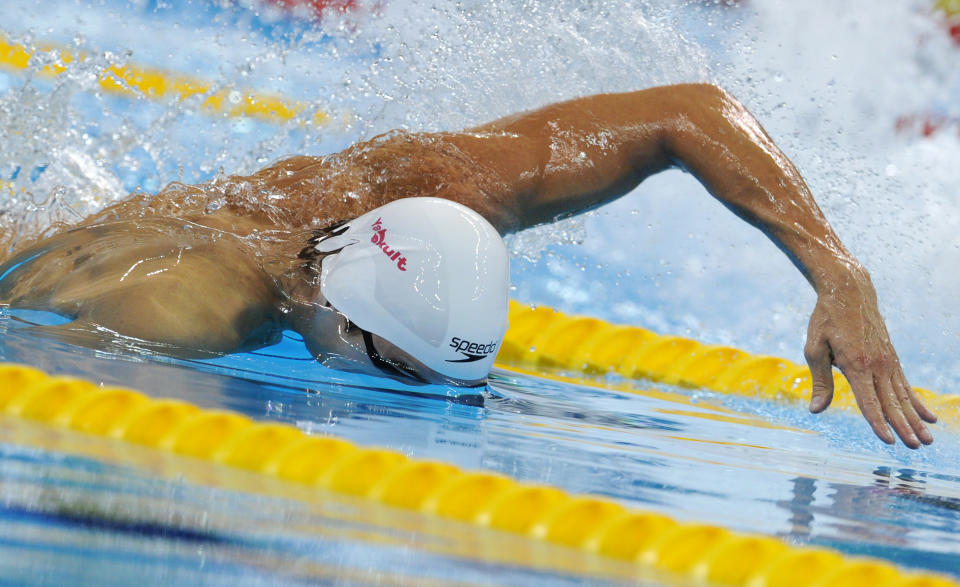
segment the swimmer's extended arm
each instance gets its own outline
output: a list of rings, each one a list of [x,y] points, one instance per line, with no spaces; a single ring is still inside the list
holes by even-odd
[[[884,324],[868,272],[849,253],[829,225],[798,172],[747,110],[727,93],[712,85],[686,85],[663,87],[627,94],[600,95],[558,104],[479,127],[455,138],[461,148],[490,162],[514,188],[516,199],[502,204],[507,213],[500,221],[502,230],[516,230],[592,208],[626,193],[649,175],[672,166],[681,166],[696,176],[715,197],[742,218],[761,230],[790,257],[818,293],[818,301],[810,322],[805,354],[813,375],[812,412],[820,412],[830,404],[833,392],[832,364],[838,366],[850,382],[860,409],[880,439],[894,443],[888,421],[906,445],[914,448],[933,439],[923,422],[937,420],[908,384]]]

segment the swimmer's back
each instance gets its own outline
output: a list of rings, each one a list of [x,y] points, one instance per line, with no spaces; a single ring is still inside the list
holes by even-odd
[[[395,200],[410,197],[438,197],[459,202],[479,213],[501,230],[508,224],[507,211],[519,187],[505,180],[501,171],[484,162],[482,156],[498,150],[484,138],[482,152],[477,152],[477,139],[468,135],[449,133],[415,133],[393,131],[324,157],[296,156],[284,159],[251,175],[222,177],[200,185],[172,184],[156,195],[138,194],[115,204],[81,222],[76,226],[90,226],[114,221],[141,218],[180,218],[243,236],[257,232],[274,231],[298,232],[319,229],[356,217]]]

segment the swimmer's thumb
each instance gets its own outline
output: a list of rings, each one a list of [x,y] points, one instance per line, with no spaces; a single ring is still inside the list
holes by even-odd
[[[814,353],[807,352],[807,361],[810,368],[812,379],[811,399],[809,409],[813,413],[820,413],[830,405],[834,392],[834,386],[832,362],[824,344],[824,349]]]
[[[826,409],[830,404],[832,400],[834,392],[834,382],[831,369],[828,365],[825,371],[818,369],[811,369],[812,377],[812,389],[811,400],[809,408],[812,413],[819,413]]]

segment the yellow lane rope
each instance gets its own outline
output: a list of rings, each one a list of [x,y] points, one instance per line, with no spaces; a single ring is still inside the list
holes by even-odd
[[[535,370],[559,371],[601,377],[607,374],[616,374],[628,380],[646,380],[691,388],[700,388],[721,393],[810,402],[812,377],[808,367],[777,357],[753,355],[732,347],[702,344],[689,338],[659,335],[643,328],[610,324],[595,318],[565,314],[544,306],[534,307],[511,301],[509,315],[510,326],[497,358],[499,365],[528,367]],[[923,400],[945,423],[960,424],[960,395],[941,395],[926,389],[914,388]],[[856,403],[848,383],[839,372],[834,372],[835,392],[833,405],[856,411]],[[623,388],[629,390],[632,386],[624,383]]]
[[[678,522],[661,514],[625,507],[607,498],[568,494],[558,488],[517,482],[500,474],[463,470],[446,463],[408,458],[397,451],[360,447],[340,439],[307,435],[293,426],[275,423],[255,422],[245,416],[227,411],[203,409],[185,402],[153,398],[125,388],[100,387],[88,381],[62,376],[51,377],[31,367],[0,363],[0,414],[156,449],[263,474],[269,477],[375,501],[381,504],[474,524],[637,564],[639,569],[654,569],[713,584],[770,587],[782,585],[936,587],[957,586],[951,579],[935,575],[906,573],[888,562],[844,555],[832,550],[794,546],[773,537],[746,534],[707,524]]]
[[[245,116],[269,122],[280,123],[300,118],[318,126],[326,123],[329,118],[327,112],[317,111],[311,114],[315,107],[307,102],[291,100],[280,96],[235,88],[216,88],[212,82],[196,77],[175,74],[161,69],[131,64],[109,66],[100,77],[98,86],[107,92],[131,98],[145,98],[158,101],[165,100],[183,101],[193,97],[202,98],[202,108],[211,113],[226,116]],[[48,54],[55,52],[59,58],[57,64],[44,66],[40,71],[50,77],[62,74],[70,63],[88,58],[83,52],[75,52],[65,47],[47,43],[38,44],[35,48],[12,42],[0,35],[0,66],[16,71],[24,71],[29,67],[30,61],[37,52]]]

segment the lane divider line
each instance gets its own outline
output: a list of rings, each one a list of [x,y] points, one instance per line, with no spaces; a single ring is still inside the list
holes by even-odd
[[[384,504],[512,533],[637,564],[639,569],[654,569],[713,584],[770,587],[782,585],[935,587],[958,586],[956,582],[939,575],[907,573],[883,560],[845,556],[833,550],[794,546],[775,538],[741,533],[708,524],[678,522],[661,514],[623,506],[608,498],[569,494],[556,488],[519,482],[496,473],[463,470],[443,462],[413,459],[393,450],[361,447],[340,439],[308,435],[291,425],[256,421],[230,411],[202,409],[185,402],[153,398],[136,391],[115,387],[100,387],[83,379],[49,375],[28,366],[0,363],[0,413],[79,432],[124,441],[374,501]]]
[[[615,374],[629,380],[645,380],[688,388],[698,388],[721,393],[810,403],[812,379],[808,367],[778,357],[754,355],[732,347],[702,344],[695,340],[676,336],[659,335],[643,328],[610,324],[594,318],[566,314],[544,306],[533,307],[511,300],[509,310],[510,326],[497,357],[497,365],[504,367],[518,367],[541,371],[584,375],[586,384],[590,384],[589,378]],[[923,388],[913,388],[944,423],[960,425],[960,395],[942,395]],[[836,370],[834,374],[835,393],[832,406],[858,411],[854,396],[845,378]]]

